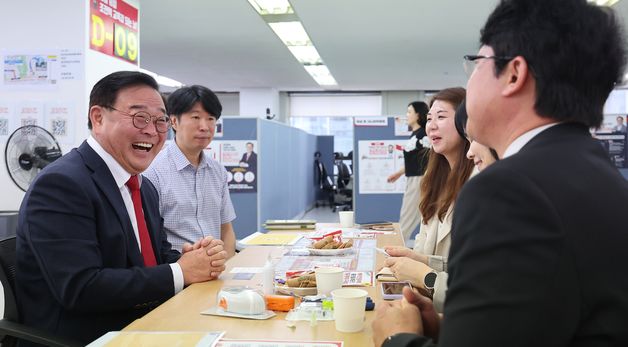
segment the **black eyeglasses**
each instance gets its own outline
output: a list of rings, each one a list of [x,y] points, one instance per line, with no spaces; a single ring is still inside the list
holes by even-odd
[[[131,117],[133,122],[134,126],[139,129],[143,129],[147,127],[149,123],[153,122],[158,133],[166,133],[169,129],[171,125],[171,121],[169,117],[165,115],[152,115],[147,112],[143,111],[139,111],[133,114],[128,113],[115,108],[111,106],[105,106],[108,108],[119,112],[126,116]]]
[[[505,56],[494,56],[474,55],[464,55],[463,58],[464,59],[463,64],[464,70],[469,77],[473,72],[475,68],[477,60],[482,59],[490,59],[504,61],[510,61],[515,57]]]

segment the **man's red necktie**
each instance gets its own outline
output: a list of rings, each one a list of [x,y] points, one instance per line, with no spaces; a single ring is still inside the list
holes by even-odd
[[[126,184],[130,188],[136,218],[140,242],[142,256],[143,256],[145,267],[151,267],[157,265],[155,256],[151,242],[150,235],[148,231],[143,211],[138,178],[137,175],[132,175]]]

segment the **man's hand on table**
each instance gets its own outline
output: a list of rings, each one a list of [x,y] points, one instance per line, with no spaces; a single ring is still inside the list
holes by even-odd
[[[223,242],[219,239],[215,239],[209,236],[198,241],[193,244],[185,243],[182,248],[182,255],[178,262],[182,269],[185,285],[216,279],[225,269],[225,264],[227,253],[223,248]]]
[[[411,304],[405,299],[392,302],[381,302],[376,305],[376,316],[372,323],[373,337],[373,342],[376,347],[380,347],[386,338],[397,333],[407,333],[422,334],[423,331],[420,312],[418,306]]]
[[[382,302],[377,305],[376,312],[376,317],[372,324],[374,346],[380,347],[386,338],[398,333],[411,333],[425,336],[437,341],[440,328],[440,318],[433,306],[431,300],[423,296],[406,286],[403,290],[404,297],[400,301],[388,302]]]

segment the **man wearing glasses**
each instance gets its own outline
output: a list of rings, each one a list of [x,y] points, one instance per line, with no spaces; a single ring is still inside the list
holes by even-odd
[[[24,323],[59,336],[76,340],[84,344],[97,338],[108,331],[119,330],[178,292],[186,285],[215,278],[223,271],[226,254],[222,241],[209,237],[183,246],[183,254],[173,250],[165,235],[159,213],[157,192],[151,183],[140,175],[149,165],[163,145],[170,123],[155,79],[143,73],[124,71],[110,74],[96,83],[90,95],[88,126],[91,136],[80,146],[45,168],[31,184],[21,206],[17,236],[17,256],[16,285],[19,312]]]
[[[170,95],[167,102],[176,141],[171,143],[158,155],[145,174],[155,186],[159,194],[160,211],[164,219],[164,226],[169,240],[175,249],[180,249],[183,244],[207,236],[222,240],[228,257],[234,256],[236,239],[232,224],[236,216],[229,194],[227,172],[221,164],[204,154],[204,149],[208,147],[214,136],[217,121],[221,115],[222,107],[216,95],[208,88],[197,85],[181,87]]]
[[[583,0],[501,0],[481,31],[479,55],[464,57],[471,62],[466,103],[468,114],[467,131],[475,140],[496,149],[501,159],[468,182],[459,195],[453,217],[449,283],[442,322],[436,315],[430,302],[410,291],[404,291],[405,300],[393,305],[380,304],[373,328],[375,345],[380,346],[430,346],[437,340],[439,346],[628,346],[628,278],[626,274],[628,235],[624,215],[628,200],[628,183],[609,161],[602,148],[590,135],[589,129],[601,125],[605,100],[624,72],[626,53],[623,33],[611,8],[598,7]]]

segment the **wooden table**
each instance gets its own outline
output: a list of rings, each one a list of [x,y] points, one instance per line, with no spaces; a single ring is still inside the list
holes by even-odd
[[[363,331],[358,333],[342,333],[335,330],[334,321],[319,321],[316,327],[311,327],[309,322],[297,320],[295,328],[288,328],[284,312],[277,312],[277,316],[267,320],[250,320],[215,316],[201,315],[200,312],[216,305],[216,296],[221,287],[232,285],[246,285],[254,287],[260,285],[262,281],[261,274],[257,274],[250,280],[246,281],[238,280],[231,280],[230,270],[234,267],[258,267],[262,266],[269,253],[274,257],[280,257],[284,247],[257,246],[247,248],[232,258],[227,263],[227,269],[218,280],[194,284],[186,288],[178,294],[146,315],[127,326],[124,331],[140,330],[145,331],[226,331],[224,338],[255,339],[259,338],[270,339],[309,340],[339,340],[344,341],[346,347],[355,347],[372,346],[372,337],[371,322],[375,316],[373,311],[366,311],[366,322]],[[389,245],[403,245],[403,240],[396,225],[396,234],[384,235],[378,235],[377,242],[378,247]],[[381,297],[379,287],[363,287],[377,304]],[[384,256],[378,252],[376,256],[376,269],[384,263]]]

